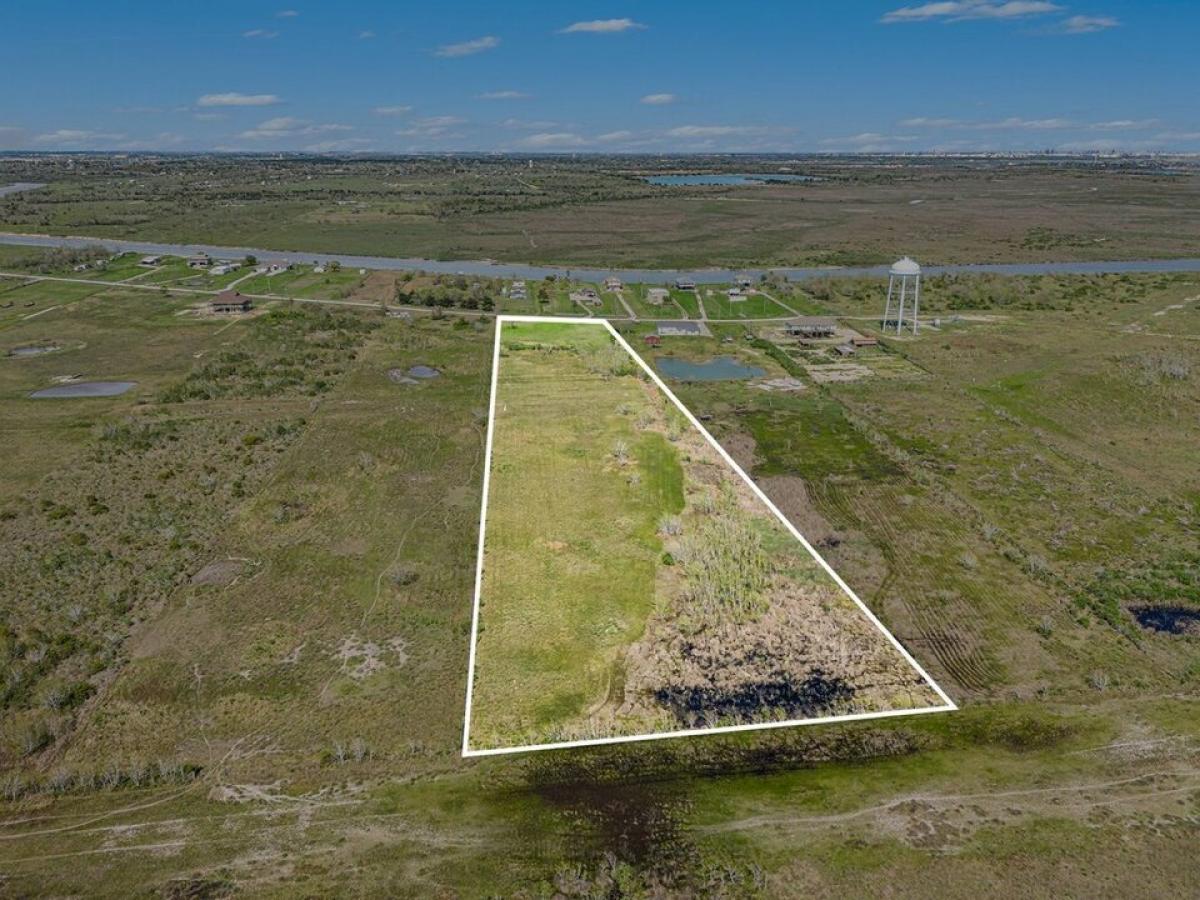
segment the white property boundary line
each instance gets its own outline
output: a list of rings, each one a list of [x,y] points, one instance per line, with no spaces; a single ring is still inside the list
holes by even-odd
[[[473,613],[462,749],[462,757],[488,756],[682,737],[893,717],[957,710],[957,706],[854,592],[830,566],[758,486],[675,395],[658,375],[605,318],[553,317],[502,314],[496,317],[488,423],[487,428]],[[507,322],[570,324],[584,326],[603,326],[730,466],[881,632],[945,703],[938,706],[739,725],[702,728],[481,750],[471,750],[469,738],[479,616],[480,611],[486,517],[489,491],[502,327]]]

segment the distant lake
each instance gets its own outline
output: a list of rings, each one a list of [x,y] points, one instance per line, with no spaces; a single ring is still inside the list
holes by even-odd
[[[3,197],[25,191],[41,188],[47,186],[43,183],[24,183],[22,182],[5,185],[0,185],[0,197]]]
[[[682,174],[680,175],[664,175],[642,176],[644,181],[651,184],[665,186],[713,185],[726,186],[761,184],[771,182],[804,182],[819,181],[820,179],[814,176],[794,174]]]
[[[98,381],[71,383],[58,385],[33,392],[29,397],[36,398],[110,397],[121,395],[136,386],[136,382],[116,381]]]
[[[672,357],[656,357],[655,365],[662,374],[676,381],[714,381],[743,380],[760,377],[766,374],[766,370],[756,367],[743,365],[732,357],[722,356],[702,363],[698,363]]]

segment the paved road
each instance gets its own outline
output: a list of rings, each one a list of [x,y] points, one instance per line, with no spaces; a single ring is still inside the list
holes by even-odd
[[[116,251],[183,256],[204,253],[221,258],[240,258],[250,254],[265,260],[278,260],[298,263],[337,258],[344,266],[383,270],[419,270],[436,273],[536,280],[552,275],[569,275],[578,280],[598,283],[611,274],[628,283],[667,283],[679,277],[706,284],[729,283],[740,273],[756,279],[764,273],[779,273],[795,281],[818,277],[886,276],[888,266],[838,268],[704,269],[691,271],[668,269],[599,269],[505,263],[483,260],[440,261],[415,258],[399,258],[225,247],[197,244],[168,244],[86,237],[69,237],[0,233],[0,244],[45,247],[83,247],[101,245]],[[1098,274],[1200,272],[1200,258],[1187,259],[926,266],[924,272],[928,275],[951,273],[986,273],[1012,275]]]

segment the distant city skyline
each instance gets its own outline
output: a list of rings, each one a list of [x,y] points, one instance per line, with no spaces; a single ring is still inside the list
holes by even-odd
[[[217,2],[198,8],[134,1],[115,5],[48,1],[5,10],[5,91],[0,94],[0,150],[407,152],[1018,152],[1200,152],[1200,107],[1195,98],[1200,7],[1181,2],[994,0],[756,4],[737,9],[711,2],[590,4],[445,2],[420,14],[383,2],[293,5]]]

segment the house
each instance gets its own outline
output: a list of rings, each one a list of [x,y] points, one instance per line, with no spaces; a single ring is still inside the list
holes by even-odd
[[[211,258],[206,254],[202,253],[188,257],[187,262],[188,268],[197,269],[209,268],[212,262]]]
[[[662,341],[660,336],[656,334],[645,335],[644,341],[646,345],[650,347],[661,347]]]
[[[735,281],[736,285],[741,288],[746,289],[750,288],[754,282],[748,275],[739,275]]]
[[[836,332],[836,324],[833,319],[822,317],[802,317],[786,323],[784,330],[788,336],[811,338],[820,337],[832,337]]]
[[[674,288],[681,291],[690,291],[694,292],[696,289],[696,281],[689,279],[681,278],[674,281]]]
[[[878,341],[875,337],[855,336],[850,339],[851,345],[857,348],[878,346]]]
[[[622,290],[623,285],[620,279],[613,276],[610,276],[604,280],[604,290],[611,292],[616,292]]]
[[[87,263],[81,263],[73,267],[73,272],[80,272],[87,271],[91,266]]]
[[[162,262],[162,257],[158,255],[148,255],[141,259],[138,264],[139,266],[151,268],[159,266]]]
[[[648,288],[646,299],[647,303],[653,306],[662,306],[669,299],[669,291],[664,288]]]
[[[844,344],[834,347],[835,351],[842,357],[848,357],[853,356],[856,352],[855,348],[849,344]]]
[[[511,300],[527,300],[527,290],[525,281],[518,280],[513,282],[507,293]]]
[[[217,314],[239,313],[248,312],[252,307],[251,300],[235,291],[229,290],[222,292],[210,301],[210,311]]]
[[[316,265],[313,269],[313,274],[324,274],[326,271],[326,267],[323,265]]]
[[[597,292],[591,288],[583,288],[578,292],[580,297],[586,304],[594,306],[601,306],[602,302]]]
[[[703,336],[707,333],[702,324],[695,321],[664,321],[657,324],[657,336]]]
[[[230,273],[240,268],[240,263],[229,261],[222,261],[217,264],[210,267],[209,271],[210,275],[217,276],[222,276]]]
[[[738,288],[731,288],[727,293],[731,302],[741,302],[748,299],[748,295]]]
[[[281,273],[291,269],[291,263],[284,261],[279,261],[268,264],[263,272],[268,275],[272,275]]]

